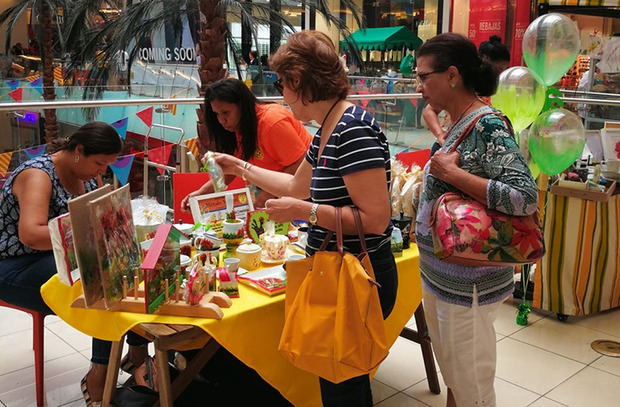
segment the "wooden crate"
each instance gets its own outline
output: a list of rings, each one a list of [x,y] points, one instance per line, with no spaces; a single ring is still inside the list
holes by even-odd
[[[562,196],[572,197],[586,200],[590,200],[600,202],[607,202],[613,194],[615,190],[616,186],[616,181],[614,181],[606,188],[605,192],[598,192],[594,191],[582,190],[572,188],[564,187],[559,185],[557,180],[551,187],[551,193]]]

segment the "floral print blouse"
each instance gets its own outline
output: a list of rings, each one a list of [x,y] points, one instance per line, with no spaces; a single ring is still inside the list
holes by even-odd
[[[441,151],[448,152],[464,130],[483,113],[466,138],[458,146],[456,150],[460,155],[459,167],[470,173],[488,179],[486,203],[488,208],[512,215],[529,215],[537,210],[537,187],[525,159],[521,153],[510,128],[489,106],[484,106],[468,114],[453,127],[447,136]],[[416,220],[416,238],[420,254],[420,262],[423,284],[431,292],[444,301],[471,307],[475,287],[480,305],[499,301],[511,293],[513,288],[513,267],[471,267],[447,263],[436,258],[433,251],[432,233],[429,224],[431,212],[436,200],[445,192],[462,192],[456,187],[430,175],[428,163],[424,170],[424,182]]]

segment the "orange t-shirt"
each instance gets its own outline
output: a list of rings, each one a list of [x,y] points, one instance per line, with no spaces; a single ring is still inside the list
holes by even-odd
[[[262,168],[281,172],[287,167],[297,162],[304,156],[310,145],[312,138],[301,122],[294,118],[293,114],[284,106],[277,104],[256,104],[256,112],[258,121],[257,128],[257,148],[253,157],[248,161],[252,164]],[[237,144],[241,147],[241,134],[236,132]],[[242,150],[238,146],[235,156],[239,158],[242,156]]]

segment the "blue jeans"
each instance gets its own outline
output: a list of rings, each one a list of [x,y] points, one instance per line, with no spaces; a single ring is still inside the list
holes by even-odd
[[[324,407],[372,407],[373,403],[370,385],[369,375],[364,375],[352,378],[337,384],[319,377],[322,402]],[[398,283],[396,264],[389,244],[385,244],[381,249],[376,252],[371,254],[370,258],[377,282],[381,285],[379,292],[380,301],[384,319],[388,317],[394,306],[396,298]]]
[[[38,254],[31,254],[0,260],[0,299],[10,304],[49,315],[55,314],[43,300],[40,291],[41,286],[51,278],[57,272],[54,256],[52,250]],[[94,363],[107,364],[111,348],[111,342],[92,338],[92,356],[91,361]],[[147,343],[148,341],[130,330],[126,338],[129,345],[139,345]]]

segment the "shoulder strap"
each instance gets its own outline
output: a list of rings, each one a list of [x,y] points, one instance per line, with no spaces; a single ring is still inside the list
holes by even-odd
[[[493,114],[501,118],[505,123],[514,135],[514,132],[511,125],[506,116],[499,112],[493,111],[489,112],[485,112],[481,113],[472,120],[465,130],[461,133],[456,141],[452,146],[449,151],[450,153],[456,150],[458,146],[469,134],[477,122],[484,116],[488,114]]]
[[[342,220],[342,207],[335,207],[336,215],[336,229],[337,249],[340,254],[344,253],[343,241]],[[360,241],[362,252],[367,252],[367,248],[365,238],[363,231],[361,219],[358,208],[354,207],[351,207],[353,214],[358,234]],[[325,251],[332,237],[334,232],[330,230],[327,234],[324,240],[319,249],[319,251]]]

